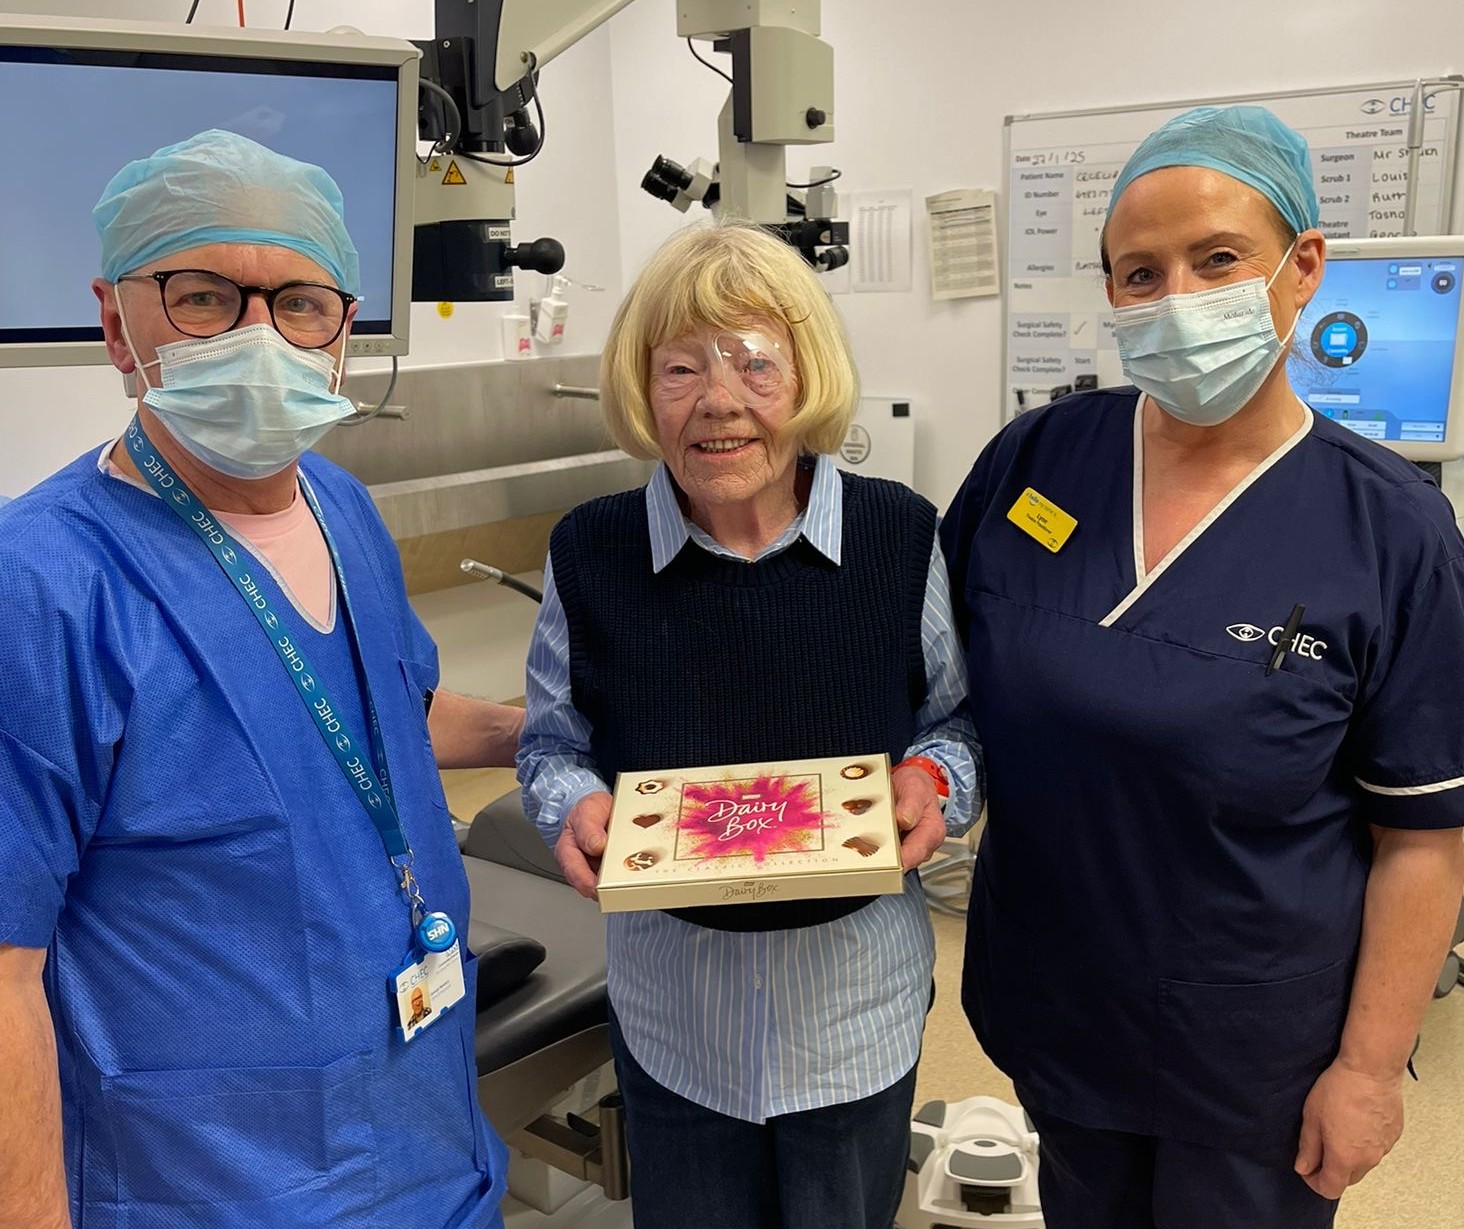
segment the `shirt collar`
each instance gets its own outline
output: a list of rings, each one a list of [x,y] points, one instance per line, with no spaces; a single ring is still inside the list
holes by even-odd
[[[814,548],[836,565],[841,561],[842,529],[842,486],[837,469],[828,455],[820,454],[815,458],[808,505],[794,524],[798,531],[787,544],[801,536]],[[646,501],[653,571],[659,574],[693,537],[693,527],[682,513],[668,468],[663,461],[656,468],[646,488]]]
[[[112,456],[123,437],[119,438],[103,446],[98,455],[97,462],[98,471],[105,476],[120,481],[137,489],[152,497],[157,497],[157,494],[147,482],[126,472],[112,460]]]

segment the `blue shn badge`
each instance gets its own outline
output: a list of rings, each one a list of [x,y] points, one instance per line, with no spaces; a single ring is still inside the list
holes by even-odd
[[[422,917],[415,929],[416,939],[421,949],[426,952],[437,953],[445,952],[453,946],[457,939],[456,927],[449,915],[443,912],[431,912]]]

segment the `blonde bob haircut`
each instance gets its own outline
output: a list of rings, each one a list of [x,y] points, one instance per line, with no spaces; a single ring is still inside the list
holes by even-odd
[[[803,452],[832,453],[841,446],[857,408],[860,387],[843,323],[815,274],[796,250],[757,226],[737,221],[684,229],[671,237],[651,258],[619,308],[605,345],[600,368],[600,397],[610,433],[618,447],[640,459],[662,458],[649,392],[651,350],[702,326],[745,332],[766,320],[782,326],[790,336],[797,391],[793,416],[783,431]]]

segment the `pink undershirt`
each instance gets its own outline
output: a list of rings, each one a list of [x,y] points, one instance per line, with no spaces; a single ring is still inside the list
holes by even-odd
[[[334,625],[335,577],[326,542],[311,510],[297,489],[291,507],[279,512],[259,515],[217,512],[213,514],[264,562],[293,604],[321,630],[328,630]],[[110,476],[152,494],[151,488],[117,467],[107,455],[103,471]]]

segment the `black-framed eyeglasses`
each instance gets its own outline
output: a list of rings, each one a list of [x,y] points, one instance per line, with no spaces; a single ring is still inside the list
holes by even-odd
[[[290,343],[302,349],[317,349],[330,345],[341,333],[351,304],[357,301],[357,297],[331,286],[303,281],[290,282],[276,287],[244,286],[210,270],[176,269],[120,277],[118,281],[152,281],[157,285],[165,315],[173,328],[190,337],[211,338],[234,329],[244,317],[250,296],[263,296],[275,328]]]

